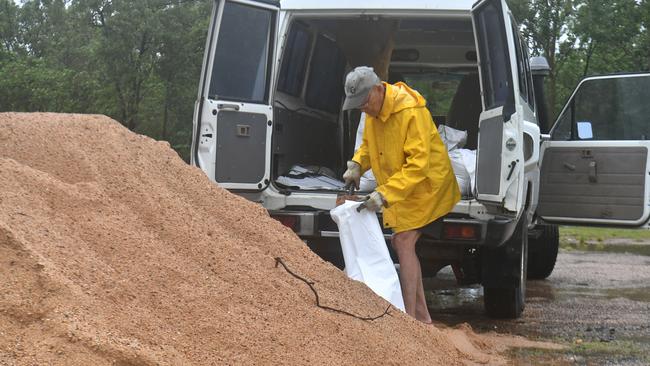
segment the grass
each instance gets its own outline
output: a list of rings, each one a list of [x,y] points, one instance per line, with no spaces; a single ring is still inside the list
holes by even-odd
[[[620,238],[629,239],[632,241],[641,241],[650,240],[650,230],[642,229],[627,229],[611,228],[589,227],[584,227],[562,226],[560,229],[561,240],[565,238],[570,237],[577,239],[579,241],[593,241],[602,242],[607,239],[612,238]]]
[[[571,251],[573,250],[621,253],[631,253],[650,256],[650,230],[642,229],[627,229],[611,228],[589,227],[572,227],[562,226],[560,229],[560,247],[564,250]],[[614,243],[612,239],[618,239]]]
[[[566,342],[557,342],[569,345],[567,349],[559,351],[555,350],[516,348],[510,350],[509,357],[514,365],[527,365],[531,364],[548,365],[554,365],[573,364],[568,360],[581,360],[581,363],[591,364],[595,362],[599,364],[604,361],[636,361],[641,364],[645,364],[650,361],[647,348],[635,342],[626,340],[616,340],[609,342],[602,342],[598,341],[567,344]]]
[[[594,341],[596,342],[583,342],[572,347],[571,352],[579,355],[586,356],[594,355],[595,354],[605,356],[615,356],[620,358],[631,357],[642,359],[647,359],[646,356],[647,349],[642,348],[639,344],[631,341],[623,340],[618,341],[604,342]]]

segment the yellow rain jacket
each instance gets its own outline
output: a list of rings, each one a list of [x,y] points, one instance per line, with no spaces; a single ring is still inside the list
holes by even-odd
[[[384,226],[390,228],[397,233],[422,227],[450,212],[461,197],[457,183],[446,148],[440,137],[429,112],[426,107],[426,101],[420,94],[403,83],[399,82],[393,85],[384,83],[386,90],[384,102],[378,117],[367,116],[362,143],[352,159],[360,164],[362,173],[372,168],[378,186],[377,190],[388,204],[383,211]]]

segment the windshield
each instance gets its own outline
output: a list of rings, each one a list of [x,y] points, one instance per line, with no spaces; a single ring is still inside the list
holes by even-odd
[[[403,81],[410,87],[418,91],[427,100],[427,107],[433,117],[436,124],[445,124],[451,107],[452,101],[458,89],[460,83],[466,74],[464,73],[448,73],[430,72],[428,73],[409,74],[405,73],[397,81]]]

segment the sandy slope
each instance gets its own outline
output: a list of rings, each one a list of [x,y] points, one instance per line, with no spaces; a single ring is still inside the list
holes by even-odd
[[[0,364],[121,365],[162,364],[207,364],[368,365],[389,364],[420,365],[504,362],[492,350],[495,344],[480,339],[469,330],[443,330],[418,323],[396,309],[377,321],[367,322],[316,308],[310,288],[274,265],[274,257],[281,256],[292,270],[315,281],[322,300],[329,305],[361,315],[379,315],[388,304],[361,284],[347,279],[344,274],[312,253],[293,233],[269,217],[263,208],[236,196],[211,183],[201,171],[184,163],[167,144],[134,134],[109,118],[93,115],[0,113],[0,338]]]

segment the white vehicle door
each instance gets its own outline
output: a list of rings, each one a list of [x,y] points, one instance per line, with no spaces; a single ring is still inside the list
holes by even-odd
[[[587,78],[578,85],[550,133],[550,140],[543,142],[538,213],[545,221],[562,224],[610,225],[634,227],[645,225],[650,215],[648,150],[650,145],[650,74],[615,75]]]
[[[475,4],[472,10],[472,17],[478,55],[483,107],[479,122],[479,138],[477,156],[477,199],[486,205],[497,206],[518,215],[522,212],[524,200],[524,178],[523,129],[524,111],[518,89],[517,54],[515,47],[515,35],[505,0],[484,0]]]
[[[191,163],[201,168],[209,177],[226,189],[263,190],[269,185],[271,136],[273,120],[272,95],[271,83],[274,78],[274,57],[279,7],[279,2],[272,0],[216,0],[214,5],[210,29],[207,40],[198,99],[195,108]]]

